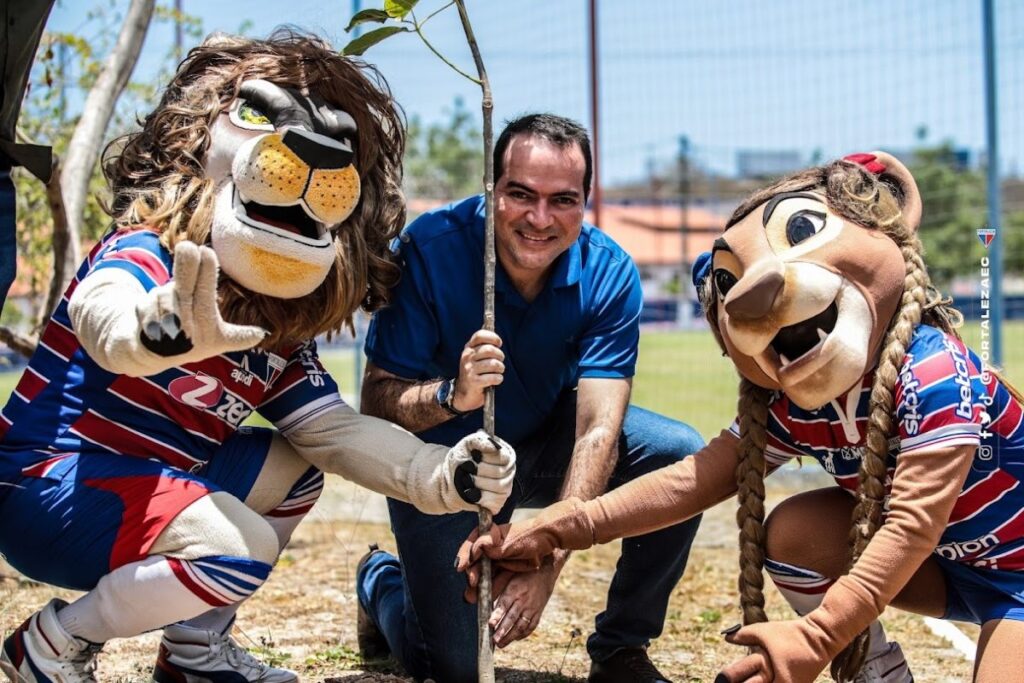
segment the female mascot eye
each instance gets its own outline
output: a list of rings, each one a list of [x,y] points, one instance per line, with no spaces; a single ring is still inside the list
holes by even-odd
[[[239,107],[238,112],[238,117],[242,122],[253,125],[268,125],[272,123],[268,116],[259,109],[247,102],[243,102]]]
[[[795,245],[806,240],[822,230],[825,224],[825,216],[823,213],[807,210],[795,212],[788,220],[786,230],[787,238],[791,245]]]
[[[724,297],[728,292],[737,282],[737,278],[730,272],[724,269],[716,269],[714,272],[714,280],[720,296]]]

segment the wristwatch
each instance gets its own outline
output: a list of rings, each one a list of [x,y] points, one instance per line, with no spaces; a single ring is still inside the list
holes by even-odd
[[[449,379],[442,382],[435,395],[436,402],[440,406],[447,412],[453,416],[460,417],[466,415],[470,411],[461,411],[456,408],[453,403],[455,394],[455,379]]]

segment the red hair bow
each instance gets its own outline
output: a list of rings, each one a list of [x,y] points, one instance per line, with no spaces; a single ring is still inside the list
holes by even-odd
[[[878,161],[876,155],[865,153],[849,154],[842,159],[861,165],[869,172],[875,175],[880,175],[886,171],[886,167],[882,162]]]

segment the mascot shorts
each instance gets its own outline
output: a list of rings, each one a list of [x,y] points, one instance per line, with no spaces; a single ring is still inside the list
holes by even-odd
[[[933,555],[945,575],[947,586],[947,607],[943,618],[953,620],[982,624],[995,619],[1007,619],[1024,622],[1024,572],[977,568]]]
[[[106,573],[147,556],[150,547],[170,522],[189,505],[212,491],[225,491],[242,500],[247,497],[265,461],[271,442],[272,430],[245,427],[229,438],[198,473],[184,472],[160,462],[104,452],[44,454],[40,451],[0,452],[0,553],[19,571],[35,580],[67,588],[89,591]]]

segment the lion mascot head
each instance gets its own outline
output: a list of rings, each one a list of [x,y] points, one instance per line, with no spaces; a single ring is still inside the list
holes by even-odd
[[[765,621],[762,571],[764,560],[764,509],[768,407],[774,392],[782,392],[793,404],[810,411],[861,393],[850,391],[871,376],[870,412],[851,533],[851,567],[882,522],[890,438],[894,431],[894,386],[916,326],[925,323],[955,337],[963,317],[931,286],[917,232],[923,208],[917,186],[908,168],[887,153],[856,154],[821,167],[801,171],[759,191],[737,208],[711,250],[696,262],[693,277],[713,333],[741,376],[738,408],[740,441],[737,473],[740,537],[740,591],[745,623]],[[833,662],[834,674],[848,680],[859,670],[867,649],[866,631]]]
[[[161,242],[171,251],[181,239],[212,246],[220,262],[219,300],[223,318],[234,323],[260,326],[269,331],[263,347],[292,343],[352,326],[352,316],[360,306],[369,312],[384,304],[399,271],[389,258],[389,244],[404,224],[404,202],[400,187],[404,136],[403,117],[381,75],[370,65],[338,54],[322,39],[280,30],[265,40],[214,35],[188,53],[163,95],[158,107],[144,119],[142,130],[109,147],[104,168],[114,194],[110,209],[118,229],[144,225],[161,233]]]

